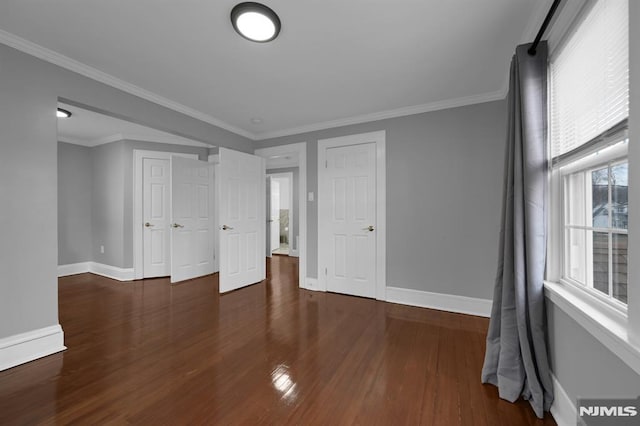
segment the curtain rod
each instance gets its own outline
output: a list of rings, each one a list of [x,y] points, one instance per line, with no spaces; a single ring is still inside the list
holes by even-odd
[[[546,30],[555,12],[559,5],[561,0],[554,0],[554,1],[539,30],[532,44],[528,50],[528,54],[532,56],[536,55],[536,49]]]

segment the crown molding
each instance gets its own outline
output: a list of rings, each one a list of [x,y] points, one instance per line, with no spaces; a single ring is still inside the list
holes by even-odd
[[[136,141],[151,142],[156,143],[189,146],[204,148],[211,148],[215,146],[208,144],[202,142],[191,140],[187,138],[173,138],[170,136],[162,137],[164,136],[148,136],[125,133],[120,135],[122,139]]]
[[[299,134],[339,127],[412,115],[441,110],[505,99],[507,85],[504,85],[499,91],[482,94],[445,100],[378,112],[318,123],[277,131],[261,133],[256,134],[256,140],[261,140]]]
[[[168,144],[188,146],[203,148],[210,148],[214,146],[200,142],[188,140],[184,138],[178,139],[174,139],[170,137],[151,136],[142,136],[133,134],[121,133],[114,134],[91,140],[86,140],[64,136],[58,137],[58,141],[75,145],[90,147],[95,147],[101,145],[124,140],[158,143],[163,144]]]
[[[478,95],[456,98],[413,106],[379,112],[307,125],[278,131],[266,132],[256,134],[254,140],[258,141],[338,127],[380,120],[424,113],[505,99],[508,92],[510,75],[507,63],[503,81],[500,89],[496,91]],[[529,43],[533,40],[551,5],[554,0],[544,0],[536,3],[536,7],[523,31],[519,44]],[[585,0],[568,0],[573,3]]]
[[[509,73],[505,71],[505,78],[500,89],[494,92],[450,99],[344,118],[285,129],[259,133],[253,133],[226,123],[216,118],[178,103],[119,79],[101,71],[0,29],[0,42],[38,58],[52,63],[144,99],[216,126],[255,141],[287,136],[345,126],[442,110],[504,99],[507,95],[509,83]],[[552,0],[538,1],[534,11],[522,34],[520,44],[530,42],[536,34],[539,25],[544,19]]]
[[[38,58],[97,81],[175,111],[247,138],[255,141],[255,134],[229,124],[209,115],[178,103],[120,79],[104,72],[37,44],[0,29],[0,42],[8,46]]]
[[[121,133],[117,133],[115,134],[109,135],[89,141],[89,146],[93,146],[92,147],[124,140],[126,139],[125,135]]]
[[[70,137],[64,136],[58,136],[57,140],[64,143],[76,145],[87,146],[87,141]]]

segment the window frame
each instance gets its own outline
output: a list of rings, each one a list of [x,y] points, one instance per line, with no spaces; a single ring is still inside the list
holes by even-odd
[[[576,152],[569,152],[552,161],[549,155],[548,171],[548,211],[547,258],[544,288],[547,308],[552,319],[556,309],[568,317],[614,354],[635,372],[640,375],[640,321],[640,290],[632,291],[639,283],[632,277],[628,284],[630,289],[627,308],[627,312],[623,312],[589,294],[582,288],[560,281],[563,251],[561,234],[563,225],[558,217],[560,212],[554,210],[554,206],[561,205],[561,188],[557,184],[563,180],[558,179],[558,167],[566,163],[565,158]],[[551,62],[556,54],[565,45],[597,0],[579,0],[566,4],[549,33],[548,42]],[[629,173],[632,178],[639,167],[635,165],[640,152],[635,146],[628,146]],[[635,211],[635,197],[629,200],[630,208],[629,226],[635,229],[633,220],[639,215]],[[594,152],[593,145],[603,146],[598,137],[579,149],[586,155],[587,151]],[[630,55],[637,46],[636,39],[632,37],[634,33],[634,26],[629,26],[629,49]],[[640,8],[639,4],[629,1],[629,20]],[[601,135],[605,137],[626,126],[628,119]],[[551,143],[551,108],[549,108],[547,135]],[[551,92],[554,83],[549,72],[548,87],[548,99],[551,99]],[[636,140],[638,125],[631,126],[631,137]],[[629,83],[631,86],[635,74],[630,67]],[[630,111],[633,111],[633,97],[629,97]],[[630,241],[630,250],[638,247]],[[633,251],[628,265],[633,265]],[[632,267],[631,273],[637,272],[638,267]]]
[[[590,171],[626,162],[628,163],[628,136],[626,128],[622,128],[597,144],[587,151],[563,158],[557,165],[553,166],[551,172],[551,197],[550,210],[552,218],[552,224],[551,231],[555,230],[559,235],[555,242],[555,252],[559,252],[560,258],[553,259],[550,255],[550,263],[558,262],[549,269],[558,271],[556,278],[551,280],[570,286],[575,294],[582,294],[591,299],[589,303],[596,306],[601,305],[608,311],[613,311],[618,316],[627,317],[628,303],[624,303],[607,294],[606,295],[593,287],[593,283],[586,279],[584,284],[570,277],[567,271],[567,229],[582,229],[594,232],[606,232],[609,240],[609,247],[611,247],[611,237],[614,233],[628,235],[628,229],[624,230],[610,226],[605,228],[583,225],[569,225],[567,221],[567,201],[566,178],[575,173],[589,173]],[[608,286],[612,286],[612,274],[611,255],[608,255],[608,267],[609,275]],[[608,212],[611,218],[611,186],[609,181],[608,195],[609,199]],[[587,256],[585,275],[589,270],[589,258]],[[587,238],[584,244],[588,247]],[[589,250],[585,254],[589,256]]]

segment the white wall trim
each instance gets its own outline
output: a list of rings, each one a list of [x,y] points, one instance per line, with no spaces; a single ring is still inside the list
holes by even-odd
[[[232,125],[212,116],[181,104],[132,84],[92,67],[8,32],[0,29],[0,42],[21,51],[110,86],[157,104],[253,140],[261,140],[344,126],[453,108],[504,99],[508,88],[508,67],[505,67],[505,78],[501,87],[496,91],[480,94],[449,99],[400,108],[353,116],[345,118],[256,134]],[[551,0],[540,1],[525,28],[521,40],[521,44],[531,41],[548,10]]]
[[[95,274],[99,275],[116,280],[121,281],[130,281],[134,280],[134,268],[121,268],[109,265],[102,264],[94,262],[91,262],[89,272]]]
[[[376,221],[375,225],[376,248],[376,280],[375,299],[385,301],[387,296],[386,289],[386,130],[374,132],[357,134],[318,140],[318,192],[317,197],[318,211],[318,285],[320,290],[327,290],[326,276],[320,272],[327,267],[328,261],[326,256],[331,252],[323,235],[326,225],[323,214],[323,204],[321,196],[323,186],[321,173],[325,170],[326,152],[328,148],[347,146],[365,143],[375,143],[376,147]]]
[[[492,300],[455,295],[438,293],[394,287],[387,287],[387,302],[419,307],[421,307],[445,311],[485,317],[490,317],[491,312]]]
[[[21,51],[79,74],[141,98],[247,138],[253,140],[260,140],[296,134],[342,126],[439,110],[503,99],[506,94],[503,89],[490,93],[457,98],[356,116],[270,132],[255,134],[227,123],[219,119],[186,106],[132,84],[99,70],[3,30],[0,30],[0,42]]]
[[[351,125],[388,119],[436,111],[500,100],[506,98],[507,90],[505,85],[497,91],[488,93],[433,102],[412,106],[360,115],[296,127],[287,129],[255,134],[256,141],[310,132]]]
[[[273,178],[286,178],[289,183],[289,206],[290,204],[289,213],[289,224],[290,224],[288,232],[289,248],[289,256],[293,256],[292,254],[293,250],[292,249],[294,238],[294,231],[293,222],[298,219],[294,216],[293,201],[293,189],[294,185],[293,178],[293,172],[285,172],[281,173],[267,173],[266,176]]]
[[[545,281],[544,285],[546,297],[568,315],[602,344],[617,356],[639,375],[640,373],[640,347],[636,346],[629,334],[629,325],[626,316],[614,315],[603,307],[599,308],[597,304],[589,302],[589,298],[577,292],[581,290],[573,290],[570,286]]]
[[[64,341],[64,335],[61,325],[56,325],[42,328],[0,339],[0,371],[40,358],[65,350]]]
[[[134,268],[122,268],[95,262],[83,262],[74,264],[60,265],[58,267],[58,277],[62,277],[84,273],[91,273],[120,281],[131,281],[135,279],[134,274]]]
[[[301,142],[292,144],[282,145],[272,147],[256,149],[254,154],[267,159],[272,156],[284,155],[288,154],[297,153],[299,173],[299,233],[298,238],[299,274],[298,280],[300,288],[307,288],[308,281],[307,274],[307,142]]]
[[[134,212],[133,219],[133,263],[134,279],[144,279],[143,238],[143,229],[142,225],[144,221],[143,214],[143,158],[164,159],[170,160],[171,156],[178,156],[193,159],[198,159],[198,154],[193,154],[177,153],[173,152],[140,150],[134,149],[133,152],[133,208]]]
[[[219,195],[217,179],[218,179],[219,154],[210,154],[208,157],[208,162],[213,164],[213,201],[214,205],[213,212],[213,226],[214,246],[213,273],[219,273],[219,268],[220,246],[219,241],[220,237],[218,216],[219,214]]]
[[[229,124],[221,120],[161,96],[120,79],[54,51],[0,29],[0,42],[11,47],[84,76],[165,107],[250,139],[256,139],[254,134]]]
[[[318,287],[318,281],[316,278],[308,277],[307,276],[305,286],[302,288],[313,291],[325,291]]]
[[[164,136],[157,135],[151,136],[140,135],[125,133],[118,133],[91,140],[82,144],[86,146],[93,147],[122,140],[130,140],[165,144],[169,144],[189,146],[205,148],[211,148],[211,145],[183,137],[174,137],[170,135]]]
[[[273,138],[292,135],[369,122],[424,113],[501,100],[506,97],[509,85],[509,79],[508,64],[505,64],[505,72],[502,85],[498,90],[486,93],[449,99],[371,113],[359,115],[280,130],[255,134],[253,139],[258,141]],[[545,17],[553,0],[538,1],[522,34],[520,44],[531,42]],[[579,1],[584,2],[584,0],[569,0],[570,4]],[[573,5],[568,9],[576,9]]]
[[[577,409],[575,405],[556,377],[556,376],[552,374],[554,397],[554,401],[550,409],[552,415],[558,426],[572,426],[576,424],[577,418]]]
[[[79,263],[60,265],[58,267],[58,277],[61,277],[90,272],[90,266],[91,262],[81,262]]]

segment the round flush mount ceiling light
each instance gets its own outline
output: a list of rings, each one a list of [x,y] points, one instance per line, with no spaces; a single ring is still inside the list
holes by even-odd
[[[231,12],[231,21],[234,28],[241,36],[251,41],[263,43],[274,40],[279,34],[281,27],[281,23],[279,18],[273,10],[263,4],[252,2],[244,2],[235,6]]]
[[[56,114],[57,118],[68,118],[72,116],[72,113],[69,111],[61,108],[57,108],[57,110]]]

